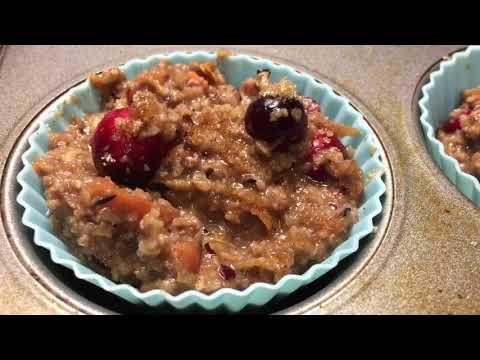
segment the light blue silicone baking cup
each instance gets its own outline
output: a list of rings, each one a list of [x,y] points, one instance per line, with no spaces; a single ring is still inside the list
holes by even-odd
[[[39,118],[39,129],[29,137],[30,148],[22,155],[23,168],[18,174],[17,179],[22,188],[16,200],[25,208],[22,223],[34,231],[33,241],[37,245],[49,250],[52,260],[72,270],[77,278],[87,281],[132,303],[145,304],[154,307],[167,303],[178,309],[187,308],[195,304],[206,310],[212,310],[222,306],[229,311],[238,311],[248,305],[262,306],[276,296],[280,297],[291,293],[301,287],[314,281],[333,268],[345,257],[357,251],[361,239],[374,231],[373,219],[382,212],[382,204],[380,198],[386,189],[381,176],[385,168],[378,151],[373,151],[380,146],[375,134],[358,111],[353,108],[346,99],[334,93],[330,87],[317,81],[308,74],[301,73],[287,66],[276,64],[268,60],[244,55],[228,56],[220,65],[221,70],[229,83],[237,87],[246,79],[255,76],[257,69],[270,68],[272,80],[277,81],[286,76],[297,85],[299,93],[313,98],[321,105],[322,111],[332,120],[361,129],[361,135],[354,138],[343,137],[342,141],[355,149],[355,159],[363,170],[366,180],[365,194],[359,210],[359,220],[352,229],[349,238],[337,247],[330,256],[320,263],[314,265],[302,275],[286,275],[275,284],[259,283],[253,284],[243,291],[227,288],[221,289],[210,295],[191,290],[174,296],[162,290],[153,290],[143,293],[128,284],[117,284],[91,270],[70,253],[65,245],[52,231],[52,227],[47,216],[47,208],[40,179],[32,169],[32,162],[47,151],[48,128],[56,132],[63,131],[73,116],[83,116],[86,112],[100,112],[100,97],[88,80],[73,88],[49,107]],[[216,61],[215,53],[199,52],[190,53],[177,52],[164,55],[155,55],[143,60],[135,59],[120,67],[128,79],[134,78],[141,72],[168,58],[173,63],[189,63],[193,61]],[[72,96],[76,97],[74,102]]]
[[[450,112],[460,105],[462,101],[462,92],[466,89],[480,86],[480,46],[470,46],[464,51],[454,54],[451,59],[441,62],[439,69],[431,73],[429,82],[422,89],[422,97],[419,103],[421,113],[420,120],[428,150],[435,162],[447,177],[457,188],[463,194],[477,206],[480,206],[480,184],[477,178],[462,171],[457,160],[446,154],[443,144],[436,137],[436,132],[441,123],[447,120]]]

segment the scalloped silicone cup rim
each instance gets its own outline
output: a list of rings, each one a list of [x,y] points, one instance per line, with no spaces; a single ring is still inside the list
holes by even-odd
[[[466,173],[461,169],[458,161],[446,153],[444,146],[435,136],[435,129],[429,121],[431,118],[431,113],[428,107],[428,103],[430,99],[430,92],[435,88],[436,82],[444,73],[445,69],[449,67],[454,67],[460,59],[465,59],[471,56],[472,52],[480,52],[480,46],[469,46],[466,50],[455,53],[449,60],[442,61],[438,69],[430,74],[430,81],[422,87],[422,97],[419,102],[419,106],[421,110],[420,120],[427,142],[429,151],[436,150],[441,159],[439,160],[432,156],[435,162],[443,171],[445,166],[442,163],[442,160],[454,168],[456,177],[454,182],[448,175],[447,177],[463,194],[478,206],[480,206],[478,198],[476,200],[474,194],[466,194],[467,189],[458,185],[458,178],[462,178],[476,190],[477,194],[480,194],[480,184],[478,179],[470,174]],[[449,115],[446,113],[445,118]]]
[[[364,199],[363,206],[373,200],[372,208],[365,214],[361,214],[348,239],[337,246],[330,255],[321,262],[313,265],[303,275],[288,274],[274,284],[258,282],[243,290],[228,288],[222,288],[211,294],[205,294],[195,290],[189,290],[177,295],[172,295],[163,290],[157,289],[142,293],[129,284],[117,284],[87,268],[65,250],[40,239],[42,231],[46,232],[56,240],[60,241],[52,232],[30,221],[31,213],[39,212],[24,199],[32,192],[38,194],[24,178],[31,170],[32,161],[27,158],[39,147],[34,137],[44,128],[71,96],[86,91],[94,91],[87,80],[70,90],[51,105],[39,118],[40,127],[27,139],[31,147],[21,156],[24,167],[16,177],[22,188],[16,200],[25,208],[22,218],[22,223],[34,231],[34,243],[49,250],[52,261],[71,269],[77,278],[83,279],[132,303],[143,302],[148,305],[157,306],[167,302],[176,308],[180,309],[196,304],[205,309],[210,310],[223,305],[230,310],[237,311],[249,304],[263,305],[277,295],[290,293],[322,276],[336,266],[338,262],[358,249],[359,241],[373,231],[373,219],[383,211],[380,198],[387,189],[381,178],[385,168],[377,151],[361,164],[372,162],[378,171],[375,177],[369,181],[375,189],[368,199]],[[300,72],[286,65],[276,64],[269,60],[241,54],[228,57],[227,61],[235,61],[245,67],[245,62],[254,69],[265,65],[274,71],[288,77],[296,83],[303,81],[305,87],[322,88],[326,93],[321,98],[328,97],[330,102],[337,101],[341,103],[338,112],[347,111],[347,115],[354,118],[352,123],[358,122],[363,132],[363,137],[357,146],[364,144],[371,149],[380,147],[375,134],[364,120],[363,115],[353,108],[345,98],[334,93],[329,86],[316,80],[308,74]],[[146,69],[164,59],[169,59],[173,62],[183,62],[215,60],[216,54],[200,51],[191,53],[179,52],[151,56],[145,59],[132,59],[120,67],[123,71],[137,73]],[[64,259],[62,253],[69,256]],[[44,214],[37,215],[45,217]]]

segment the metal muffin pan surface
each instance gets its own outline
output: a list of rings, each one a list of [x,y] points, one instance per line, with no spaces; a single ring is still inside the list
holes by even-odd
[[[387,168],[384,178],[388,190],[383,199],[384,211],[377,219],[377,233],[362,241],[361,249],[314,283],[284,299],[273,301],[262,308],[246,309],[245,313],[310,314],[389,313],[480,313],[480,286],[476,267],[480,259],[479,220],[474,217],[478,210],[452,186],[435,165],[424,145],[416,111],[417,85],[429,68],[444,56],[465,46],[267,46],[258,51],[255,46],[220,46],[249,54],[268,58],[304,71],[325,82],[347,98],[365,117],[382,143],[381,154]],[[0,127],[0,142],[3,146],[0,157],[2,176],[0,243],[0,313],[25,313],[52,314],[172,312],[172,308],[148,309],[128,304],[90,285],[77,280],[69,271],[53,263],[46,252],[33,244],[30,233],[19,221],[21,210],[14,200],[19,189],[14,179],[20,167],[19,158],[25,149],[27,136],[34,130],[36,117],[52,101],[92,72],[122,63],[128,59],[177,50],[216,50],[220,47],[202,46],[189,47],[135,46],[128,47],[104,46],[5,46],[0,49],[0,91],[5,95],[0,101],[4,119]]]

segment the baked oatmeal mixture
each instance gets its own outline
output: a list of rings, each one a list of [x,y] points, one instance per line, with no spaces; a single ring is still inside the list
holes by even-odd
[[[104,97],[104,111],[73,120],[63,133],[49,133],[49,152],[34,163],[34,169],[42,179],[54,229],[58,236],[66,242],[73,253],[95,270],[116,281],[129,283],[143,291],[161,288],[174,295],[191,288],[208,294],[225,287],[243,289],[258,281],[273,283],[288,273],[301,273],[327,256],[337,245],[345,240],[358,217],[358,206],[363,194],[362,172],[352,157],[352,152],[339,141],[338,137],[358,135],[356,129],[331,122],[321,113],[319,105],[309,98],[299,96],[294,85],[286,79],[272,84],[269,69],[259,69],[257,75],[245,81],[239,90],[228,84],[215,63],[172,64],[166,61],[142,73],[135,80],[127,80],[118,68],[89,77],[92,84]]]
[[[459,163],[461,169],[465,172],[480,178],[480,88],[463,90],[463,103],[449,114],[449,119],[441,125],[437,133],[438,139],[443,143],[446,153],[456,159]]]

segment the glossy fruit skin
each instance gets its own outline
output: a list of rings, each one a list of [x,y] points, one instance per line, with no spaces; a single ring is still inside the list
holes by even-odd
[[[295,98],[286,98],[267,95],[259,98],[252,102],[247,109],[245,117],[245,126],[248,134],[256,139],[268,142],[274,142],[282,138],[284,143],[295,143],[301,140],[306,132],[308,119],[302,102]],[[275,117],[275,113],[283,115]]]
[[[97,126],[95,133],[91,141],[92,154],[95,166],[100,175],[109,176],[114,181],[121,184],[133,187],[141,187],[148,183],[151,178],[160,165],[162,159],[168,150],[168,147],[159,134],[153,136],[141,138],[132,136],[121,132],[118,128],[116,119],[119,118],[130,120],[132,112],[131,108],[122,108],[107,113]]]
[[[231,267],[227,265],[221,264],[218,270],[220,277],[226,281],[228,281],[232,280],[236,277],[236,273],[234,269]]]
[[[309,155],[308,155],[306,160],[312,162],[315,155],[330,148],[336,148],[342,152],[344,159],[348,156],[346,148],[340,140],[334,135],[329,136],[326,132],[323,131],[316,133],[312,141]],[[328,180],[328,175],[322,167],[317,169],[313,169],[307,174],[314,180],[322,182]]]

